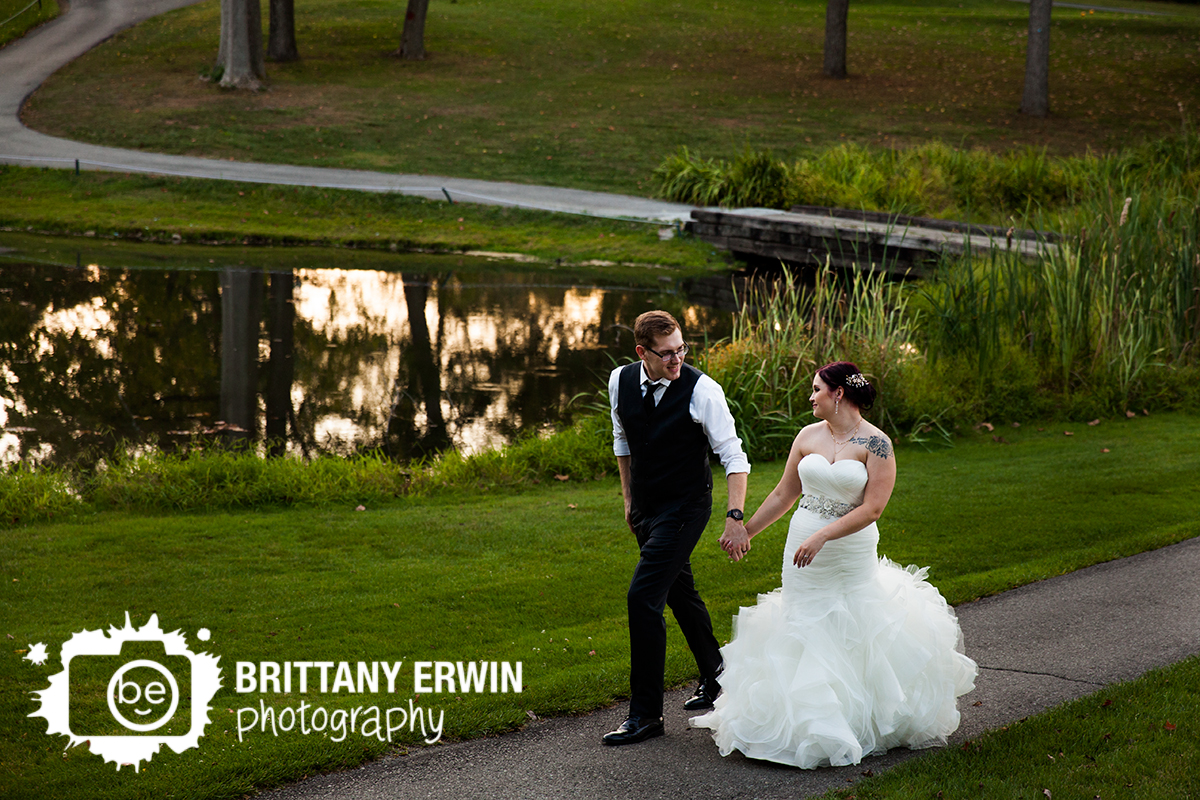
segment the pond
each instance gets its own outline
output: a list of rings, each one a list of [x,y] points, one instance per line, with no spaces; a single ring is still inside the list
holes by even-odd
[[[690,342],[727,336],[733,307],[729,275],[681,277],[665,270],[573,269],[453,255],[398,254],[310,248],[190,248],[0,234],[0,464],[90,462],[119,448],[172,449],[213,438],[249,441],[262,452],[314,455],[376,451],[401,461],[454,448],[468,454],[563,425],[596,401],[611,365],[633,355],[632,320],[643,311],[660,306],[677,315]]]

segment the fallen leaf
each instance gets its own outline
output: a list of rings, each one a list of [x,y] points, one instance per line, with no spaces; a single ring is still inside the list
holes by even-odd
[[[358,505],[355,510],[358,511],[365,511],[366,507],[363,505]]]
[[[1043,789],[1043,793],[1045,797],[1050,798],[1052,797],[1051,793],[1049,789]]]
[[[1045,429],[1041,427],[1038,427],[1037,430],[1039,432],[1043,432]]]
[[[1008,444],[1007,440],[1006,440],[1001,436],[993,436],[993,441],[1003,444]]]
[[[1150,414],[1151,413],[1147,409],[1143,408],[1142,412],[1144,416],[1149,416]]]
[[[535,713],[529,710],[526,710],[526,714],[529,719],[537,722],[538,718]]]
[[[1100,424],[1101,420],[1098,418],[1086,423],[1090,426],[1096,426]]]
[[[982,705],[982,701],[975,701],[972,705],[976,707],[977,707]]]
[[[985,421],[981,421],[974,426],[974,430],[979,430],[983,428],[990,432],[994,431],[994,426],[990,423]]]
[[[1013,428],[1020,428],[1021,424],[1018,422],[1013,422],[1012,425]]]
[[[596,653],[596,651],[594,650],[590,650],[588,654],[590,656],[594,656]]]
[[[1172,731],[1176,730],[1176,726],[1172,723],[1168,722],[1164,724],[1164,729],[1168,731]]]
[[[1102,707],[1107,707],[1112,706],[1113,702],[1110,698],[1102,703]]]
[[[571,503],[569,505],[568,503],[568,508],[573,509],[577,509],[577,504]]]
[[[1109,453],[1111,449],[1107,448],[1102,448],[1101,452],[1104,453]]]
[[[555,474],[555,479],[559,481],[565,481],[569,480],[570,476],[566,474]]]
[[[1126,410],[1125,414],[1127,418],[1133,418],[1137,415],[1135,413],[1129,410]]]
[[[1074,435],[1073,432],[1069,431],[1064,431],[1064,435],[1067,436],[1072,436]]]

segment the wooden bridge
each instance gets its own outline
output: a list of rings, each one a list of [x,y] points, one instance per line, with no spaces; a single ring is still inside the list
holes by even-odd
[[[798,205],[787,212],[772,209],[694,210],[690,227],[696,236],[749,261],[766,259],[804,265],[822,265],[828,260],[833,266],[919,276],[944,255],[961,255],[967,252],[985,253],[991,250],[1015,252],[1028,259],[1057,248],[1058,234],[906,216],[886,213]]]

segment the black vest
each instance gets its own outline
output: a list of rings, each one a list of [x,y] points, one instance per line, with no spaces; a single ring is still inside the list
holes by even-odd
[[[668,385],[652,415],[648,416],[644,409],[640,382],[641,362],[635,362],[623,368],[619,376],[617,412],[623,426],[631,455],[632,506],[642,514],[656,515],[670,509],[702,500],[712,489],[708,439],[701,425],[691,419],[689,409],[693,390],[702,373],[685,363],[679,378]]]

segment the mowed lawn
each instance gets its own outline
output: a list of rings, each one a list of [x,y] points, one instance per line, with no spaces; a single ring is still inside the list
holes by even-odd
[[[584,712],[618,700],[627,692],[628,648],[623,598],[637,550],[622,522],[618,484],[609,477],[497,494],[483,489],[356,510],[353,506],[158,516],[108,512],[0,531],[0,599],[8,645],[0,675],[7,689],[0,701],[0,796],[30,798],[236,798],[261,787],[356,764],[387,751],[388,745],[356,733],[338,741],[318,735],[247,733],[238,741],[237,709],[295,706],[302,700],[335,709],[369,704],[404,705],[409,701],[445,712],[444,740],[508,730],[537,717]],[[1194,511],[1200,503],[1200,417],[1170,414],[1071,427],[1030,425],[965,436],[956,447],[929,452],[900,448],[898,489],[881,523],[883,553],[903,564],[929,565],[931,579],[953,604],[1200,534]],[[122,625],[127,612],[136,626],[157,613],[165,630],[182,629],[195,649],[200,627],[213,632],[205,648],[221,656],[225,679],[200,749],[159,753],[135,775],[47,733],[32,692],[46,688],[64,643],[76,631]],[[239,694],[233,690],[235,661],[404,661],[402,688],[395,696]],[[730,563],[716,545],[719,513],[692,560],[720,639],[727,639],[735,610],[778,585],[785,522],[762,533],[745,562]],[[418,660],[523,662],[524,687],[521,695],[453,692],[413,698],[411,663]],[[694,665],[677,630],[670,633],[666,677],[674,684],[693,677]],[[748,508],[755,508],[778,479],[783,464],[756,465]],[[37,643],[49,644],[50,662],[38,667],[22,658]],[[402,746],[418,746],[419,732],[396,738]]]
[[[1002,0],[864,0],[849,7],[849,80],[835,81],[820,76],[825,4],[811,0],[671,2],[518,0],[502,3],[432,0],[427,25],[428,61],[406,63],[394,57],[402,24],[403,7],[374,0],[312,0],[297,7],[298,63],[268,65],[268,90],[256,93],[224,91],[197,78],[213,64],[218,47],[219,3],[208,0],[119,34],[58,72],[29,100],[22,119],[35,130],[108,145],[211,157],[496,179],[649,194],[653,167],[682,144],[709,156],[731,157],[747,147],[768,148],[789,159],[845,141],[895,147],[936,138],[957,146],[1003,149],[1033,145],[1064,155],[1104,149],[1176,132],[1200,107],[1200,8],[1184,4],[1132,2],[1125,6],[1156,11],[1158,17],[1059,7],[1053,12],[1050,118],[1039,120],[1020,115],[1029,6]]]

